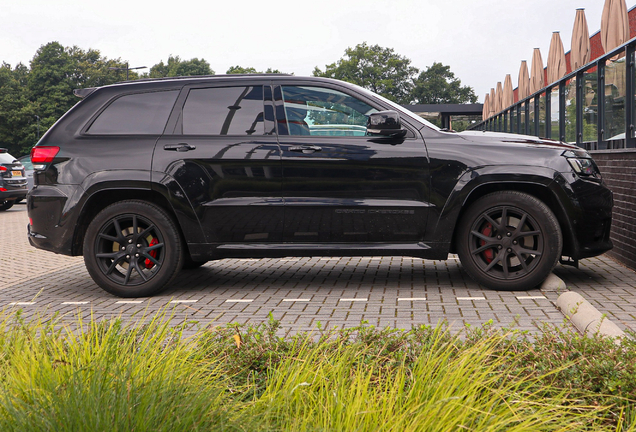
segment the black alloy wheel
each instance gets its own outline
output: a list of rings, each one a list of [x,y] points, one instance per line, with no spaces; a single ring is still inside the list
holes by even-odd
[[[123,201],[111,205],[98,214],[89,226],[84,241],[84,258],[87,269],[95,282],[106,291],[121,297],[140,297],[153,295],[159,292],[174,279],[181,267],[183,260],[180,237],[173,221],[161,208],[143,201]]]
[[[541,201],[533,196],[521,192],[511,191],[501,191],[484,196],[471,206],[461,220],[456,241],[460,260],[471,277],[486,287],[504,290],[527,290],[535,287],[545,280],[556,264],[561,254],[563,240],[561,230],[557,220],[552,211]]]

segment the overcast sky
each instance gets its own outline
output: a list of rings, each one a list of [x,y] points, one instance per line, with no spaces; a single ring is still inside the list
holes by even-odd
[[[170,55],[179,55],[182,59],[205,58],[216,73],[224,73],[230,66],[237,65],[264,70],[269,67],[301,75],[311,75],[315,66],[323,67],[342,57],[346,48],[365,42],[392,48],[399,54],[412,60],[412,65],[424,70],[435,61],[448,65],[464,85],[472,85],[482,103],[487,92],[510,73],[516,88],[520,61],[527,60],[529,68],[534,46],[539,48],[546,63],[552,31],[560,31],[565,50],[569,52],[576,8],[585,8],[590,35],[599,30],[604,0],[385,0],[205,1],[153,1],[97,2],[89,0],[0,0],[0,60],[15,66],[19,62],[28,64],[40,46],[55,40],[66,46],[98,49],[104,56],[130,62],[130,66],[152,66]],[[627,1],[628,9],[635,5]]]

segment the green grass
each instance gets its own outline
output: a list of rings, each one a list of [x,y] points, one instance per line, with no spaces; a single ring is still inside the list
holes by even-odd
[[[275,336],[279,325],[274,321],[255,327],[231,325],[200,330],[192,337],[184,338],[181,327],[171,327],[169,314],[165,311],[126,327],[118,320],[99,322],[76,319],[72,326],[64,326],[61,319],[24,321],[19,313],[5,313],[0,323],[0,431],[364,431],[576,431],[587,430],[636,431],[634,392],[634,341],[626,341],[620,346],[602,339],[584,339],[565,331],[547,330],[533,342],[518,334],[485,328],[467,332],[462,339],[452,335],[442,327],[424,327],[403,331],[366,327],[285,338]],[[237,347],[235,336],[240,334],[241,342]]]

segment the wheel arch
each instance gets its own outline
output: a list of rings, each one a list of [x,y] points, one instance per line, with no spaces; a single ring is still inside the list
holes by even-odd
[[[101,187],[92,192],[86,199],[83,205],[75,227],[72,245],[73,255],[82,255],[84,238],[88,226],[95,216],[106,207],[119,201],[132,200],[139,200],[149,202],[162,208],[173,220],[177,228],[187,250],[187,243],[198,230],[200,236],[203,236],[198,220],[189,206],[178,206],[182,210],[178,213],[171,203],[169,191],[160,184],[158,188],[134,187],[123,189],[119,186],[100,185]],[[188,226],[184,228],[184,218]]]
[[[576,247],[573,230],[572,226],[565,210],[556,194],[548,184],[533,182],[515,181],[517,182],[490,182],[479,185],[470,191],[462,204],[457,217],[452,236],[450,251],[455,254],[457,250],[456,240],[456,236],[460,221],[467,210],[472,204],[484,196],[494,192],[503,191],[512,191],[523,192],[536,198],[546,204],[549,209],[553,212],[559,223],[563,237],[563,255],[570,255]]]

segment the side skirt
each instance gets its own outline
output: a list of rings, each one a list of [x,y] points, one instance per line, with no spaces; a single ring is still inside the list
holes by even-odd
[[[426,259],[434,259],[443,260],[448,258],[448,244],[432,245],[420,242],[416,243],[238,243],[216,244],[188,244],[192,258],[196,260],[204,260],[228,258],[271,258],[294,257],[337,256],[408,256]]]

